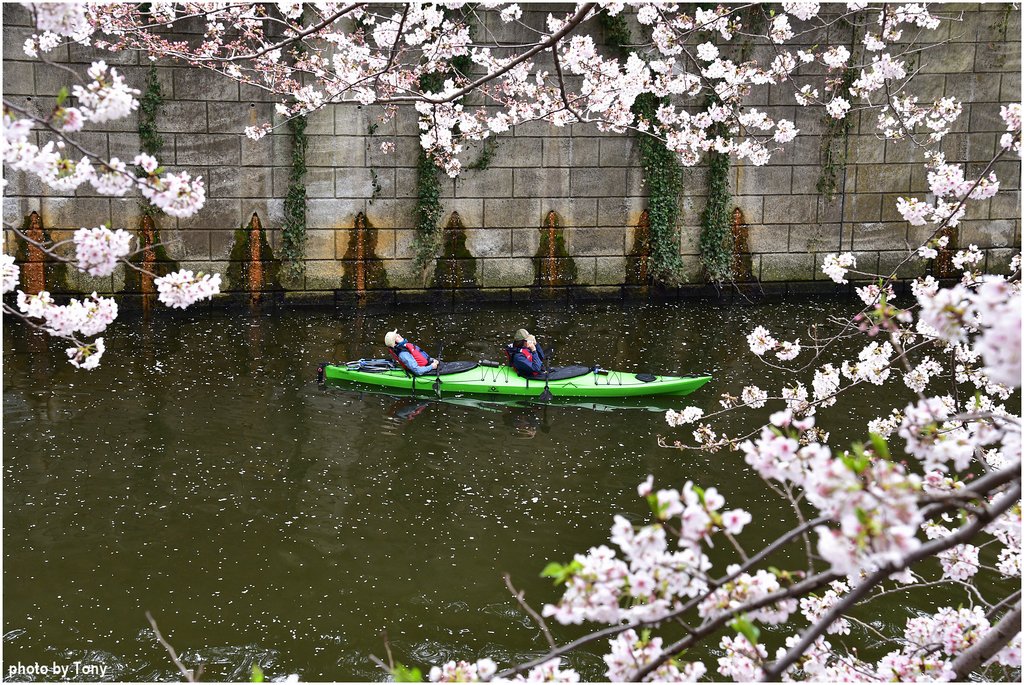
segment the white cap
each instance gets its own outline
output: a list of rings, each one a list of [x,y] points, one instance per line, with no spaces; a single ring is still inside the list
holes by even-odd
[[[400,339],[398,333],[398,329],[396,329],[387,333],[384,338],[385,345],[389,348],[393,348]]]

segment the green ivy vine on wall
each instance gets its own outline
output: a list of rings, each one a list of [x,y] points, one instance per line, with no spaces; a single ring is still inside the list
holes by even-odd
[[[418,173],[417,182],[416,229],[415,243],[416,265],[422,269],[426,268],[435,257],[440,246],[440,238],[441,234],[440,221],[443,211],[440,201],[440,190],[439,171],[433,161],[422,148],[419,152],[417,169]]]
[[[142,265],[145,269],[160,275],[176,270],[179,266],[170,257],[161,241],[157,219],[164,214],[162,210],[146,201],[140,201],[139,206],[142,216],[138,239],[141,250],[131,257],[130,261],[134,264]],[[163,148],[164,141],[158,130],[157,121],[163,101],[163,95],[156,66],[151,64],[147,74],[145,88],[140,99],[138,125],[141,151],[158,158]],[[126,291],[133,292],[144,291],[146,281],[151,286],[152,282],[144,279],[141,271],[127,268],[124,272],[124,286]],[[146,174],[140,167],[137,172],[140,176]]]
[[[498,144],[497,140],[489,137],[484,140],[479,157],[472,163],[464,167],[468,170],[475,170],[479,171],[486,170],[492,162],[497,150]]]
[[[676,224],[679,212],[678,200],[681,189],[681,171],[676,154],[668,149],[660,139],[647,135],[642,135],[639,140],[641,162],[648,194],[649,239],[650,251],[648,262],[649,274],[656,280],[671,285],[679,280],[682,264],[680,253],[680,235]],[[650,122],[654,122],[656,109],[663,102],[650,93],[643,93],[635,101],[633,111]]]
[[[414,244],[416,266],[425,271],[436,257],[441,245],[442,232],[440,222],[444,210],[440,201],[440,171],[433,160],[421,147],[418,154],[417,180],[416,230]],[[457,75],[466,75],[473,64],[469,56],[462,56],[451,59],[448,70],[421,75],[419,82],[420,91],[439,92],[443,87],[444,81]]]
[[[648,212],[650,228],[648,267],[649,273],[654,280],[668,284],[679,282],[682,263],[680,252],[680,237],[677,222],[679,212],[678,199],[681,189],[681,169],[676,155],[668,149],[663,141],[651,135],[641,135],[639,139],[641,161],[645,185],[648,191]],[[599,16],[609,45],[615,48],[625,57],[632,52],[629,47],[632,41],[630,30],[621,12],[613,17],[604,12]],[[663,101],[650,93],[644,93],[637,97],[632,108],[633,114],[654,123],[656,110]]]
[[[158,158],[163,146],[163,139],[159,134],[157,127],[157,117],[158,111],[163,101],[162,92],[155,64],[151,65],[147,75],[146,88],[140,100],[138,129],[140,137],[140,146],[143,152]],[[154,217],[162,213],[159,208],[147,202],[140,203],[143,214],[150,217]]]
[[[292,156],[288,190],[284,204],[284,223],[282,233],[281,253],[289,276],[298,278],[304,271],[305,266],[303,260],[306,237],[306,221],[307,199],[304,178],[306,174],[306,154],[308,142],[305,132],[307,121],[306,116],[296,116],[288,120],[288,126],[292,139]]]
[[[820,194],[830,202],[835,199],[838,188],[839,178],[845,170],[847,158],[847,143],[852,124],[851,116],[847,116],[841,119],[835,119],[826,113],[823,117],[824,131],[821,141],[821,148],[822,166],[816,188]],[[847,68],[843,73],[840,84],[836,88],[841,92],[847,92],[857,76],[857,72],[852,68]]]
[[[729,173],[731,166],[729,155],[709,150],[709,161],[707,181],[707,201],[701,216],[700,254],[707,280],[717,284],[732,278],[733,242],[731,228],[731,197]],[[712,131],[717,135],[727,135],[727,131]],[[722,124],[715,125],[724,128]]]
[[[288,188],[284,203],[284,222],[282,228],[282,242],[280,252],[286,275],[291,278],[299,278],[305,271],[304,252],[306,243],[307,213],[307,194],[304,180],[307,172],[306,159],[308,140],[305,133],[308,121],[305,115],[296,115],[286,121],[292,140],[292,152]],[[303,9],[303,21],[308,14],[308,8]],[[301,55],[306,50],[300,45],[298,51]]]
[[[433,160],[422,148],[418,149],[415,254],[416,265],[424,271],[435,257],[440,246],[441,229],[440,222],[443,211],[440,201],[440,172]],[[421,76],[419,83],[421,91],[437,92],[443,87],[444,73],[433,73]]]

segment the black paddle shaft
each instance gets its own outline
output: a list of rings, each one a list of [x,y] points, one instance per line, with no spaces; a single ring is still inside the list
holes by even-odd
[[[433,387],[436,396],[440,398],[440,388],[441,384],[440,377],[441,359],[443,352],[444,343],[442,342],[440,345],[437,360],[437,365],[435,377],[435,381]]]
[[[539,397],[540,401],[547,402],[554,398],[549,388],[549,380],[550,372],[547,354],[544,354],[543,363],[544,361],[545,377],[545,384],[544,389]]]

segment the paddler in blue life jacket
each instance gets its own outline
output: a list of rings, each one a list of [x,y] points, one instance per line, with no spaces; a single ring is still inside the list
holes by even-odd
[[[527,378],[536,378],[544,376],[543,367],[545,356],[543,348],[536,342],[536,338],[524,329],[520,329],[515,332],[513,344],[507,348],[511,364],[520,376]]]
[[[437,369],[439,362],[417,346],[407,340],[399,334],[397,329],[385,334],[385,344],[392,355],[405,369],[416,376],[420,376]]]

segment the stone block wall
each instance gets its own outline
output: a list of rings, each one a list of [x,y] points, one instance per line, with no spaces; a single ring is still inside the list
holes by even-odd
[[[466,250],[475,267],[473,297],[530,297],[540,266],[538,255],[552,211],[576,275],[568,284],[597,296],[621,294],[627,281],[627,265],[646,200],[637,140],[633,136],[602,133],[592,126],[529,123],[499,136],[489,167],[442,180],[443,226],[456,211],[464,229]],[[834,288],[819,270],[825,253],[852,250],[864,270],[892,270],[929,229],[910,227],[895,211],[899,195],[925,196],[927,186],[920,153],[909,144],[878,141],[872,113],[852,114],[847,167],[839,176],[836,199],[828,201],[815,189],[821,172],[822,112],[796,106],[790,87],[771,87],[752,94],[750,105],[795,121],[801,135],[762,168],[734,162],[730,178],[734,202],[748,231],[751,274],[763,284],[802,283]],[[282,281],[289,299],[344,301],[353,287],[382,291],[382,298],[427,298],[433,275],[414,266],[418,130],[411,108],[382,124],[377,109],[339,103],[309,116],[306,189],[308,206],[305,276]],[[186,66],[159,62],[157,70],[165,98],[157,125],[165,142],[161,162],[205,178],[208,196],[205,208],[189,219],[160,218],[158,222],[169,255],[184,267],[223,274],[226,291],[246,289],[230,266],[237,231],[258,213],[275,254],[280,248],[292,142],[284,125],[257,143],[244,138],[243,127],[274,119],[273,105],[262,92]],[[949,44],[918,53],[916,91],[926,97],[953,96],[964,101],[964,113],[942,146],[951,161],[968,161],[968,173],[976,174],[995,153],[1002,130],[999,105],[1020,100],[1020,10],[1004,4],[944,5],[942,14],[961,18],[940,29]],[[103,198],[84,186],[74,197],[61,196],[18,174],[7,173],[4,219],[19,224],[34,210],[55,238],[79,227],[103,224],[138,230],[141,216],[136,198]],[[1020,246],[1020,161],[1008,160],[995,164],[1003,191],[991,200],[973,203],[959,230],[959,245],[976,244],[985,251],[988,269],[1003,270]],[[3,96],[45,112],[66,80],[66,72],[24,56],[21,46],[30,31],[28,15],[19,5],[3,5]],[[706,166],[684,169],[679,222],[685,286],[703,286],[699,252],[700,214],[706,202]],[[138,149],[137,119],[131,117],[79,135],[82,145],[98,154],[130,159]],[[53,58],[83,71],[90,60],[102,58],[119,68],[134,87],[143,88],[149,63],[134,53],[112,54],[72,45],[55,51]],[[116,293],[124,288],[123,274],[103,280],[74,276],[70,287]],[[841,27],[804,38],[807,45],[850,41]],[[524,20],[542,27],[549,6],[525,6]],[[515,42],[515,30],[497,22],[488,28]],[[476,143],[463,155],[466,166],[478,159],[483,147]],[[917,262],[898,274],[909,279],[927,267]],[[358,256],[384,267],[366,271]],[[395,151],[383,155],[381,142],[394,141]],[[7,250],[13,254],[13,236],[7,231]]]

